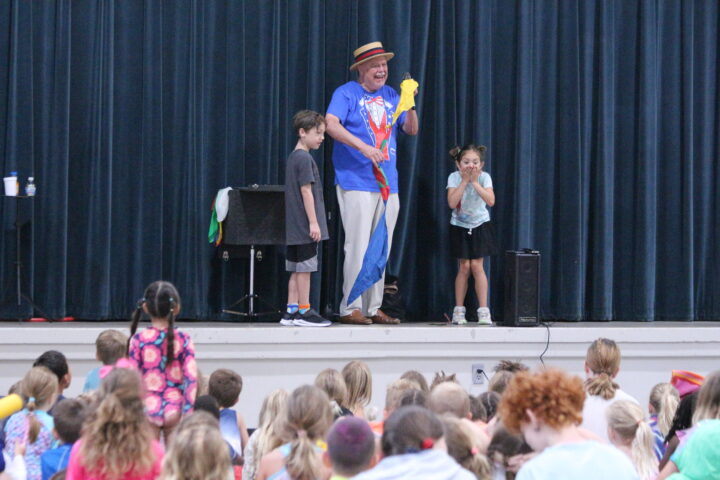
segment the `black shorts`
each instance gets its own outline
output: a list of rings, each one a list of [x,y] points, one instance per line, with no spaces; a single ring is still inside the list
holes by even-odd
[[[454,258],[463,259],[476,259],[491,255],[496,255],[498,250],[493,222],[488,221],[473,229],[471,229],[450,225],[450,246],[451,254]]]
[[[318,243],[314,242],[313,243],[296,245],[288,245],[286,249],[286,259],[291,262],[300,263],[309,259],[317,255],[318,249]]]

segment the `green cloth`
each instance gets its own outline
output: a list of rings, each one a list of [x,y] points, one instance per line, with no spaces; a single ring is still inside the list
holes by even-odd
[[[680,472],[667,478],[675,480],[707,480],[720,479],[720,419],[702,421],[677,456],[675,462]]]
[[[208,239],[209,243],[214,243],[217,237],[219,226],[218,222],[215,208],[213,208],[212,211],[209,230],[208,235]]]

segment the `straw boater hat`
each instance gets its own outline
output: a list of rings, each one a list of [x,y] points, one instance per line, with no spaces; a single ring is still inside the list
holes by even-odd
[[[349,68],[351,70],[355,70],[360,65],[376,57],[384,57],[387,61],[394,57],[394,52],[386,52],[383,47],[381,42],[371,42],[356,49],[353,53],[355,61]]]

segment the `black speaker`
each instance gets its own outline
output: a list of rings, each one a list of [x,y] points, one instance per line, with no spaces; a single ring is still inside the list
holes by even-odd
[[[505,256],[504,306],[503,326],[538,326],[540,319],[540,308],[539,304],[540,294],[540,252],[528,249],[521,251],[506,251]]]
[[[228,245],[285,245],[285,220],[284,185],[255,185],[247,188],[235,188],[228,193],[228,212],[223,224],[223,238],[222,243]]]

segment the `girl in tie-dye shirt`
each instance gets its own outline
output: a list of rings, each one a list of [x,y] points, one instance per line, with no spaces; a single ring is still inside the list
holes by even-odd
[[[137,366],[142,376],[146,391],[145,402],[146,412],[158,438],[163,434],[166,443],[183,415],[191,412],[196,397],[197,379],[197,370],[193,343],[188,334],[174,328],[174,320],[180,311],[180,299],[177,290],[170,282],[157,281],[148,286],[132,317],[131,332],[128,356]],[[151,326],[136,334],[137,325],[143,312],[150,316]]]

